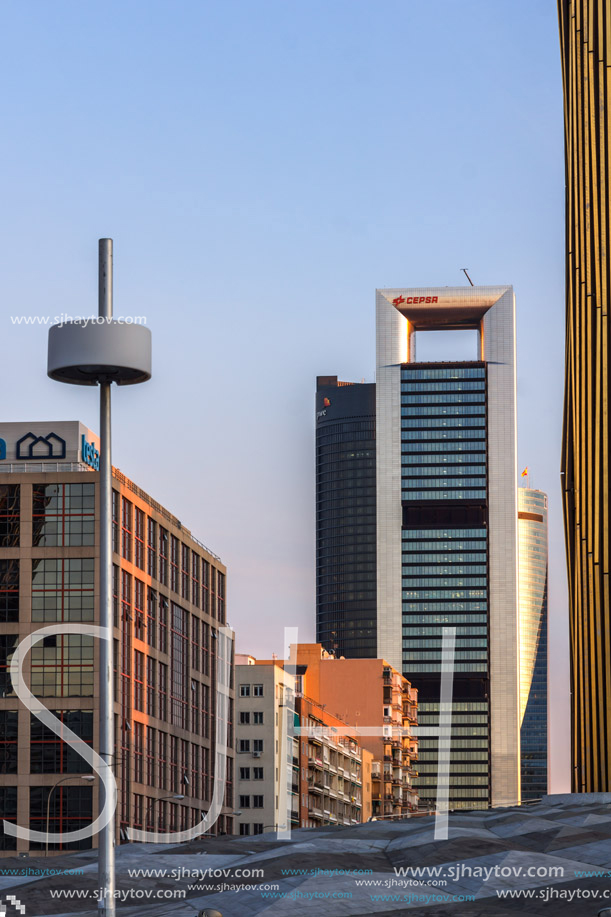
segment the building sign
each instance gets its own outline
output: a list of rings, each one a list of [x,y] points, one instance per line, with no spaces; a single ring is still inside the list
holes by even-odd
[[[397,306],[403,304],[438,303],[438,296],[406,296],[408,297],[399,296],[392,300],[393,305]]]
[[[94,443],[91,443],[87,441],[85,434],[82,434],[81,439],[81,446],[82,460],[96,471],[99,470],[99,465],[100,453],[96,448]]]
[[[94,470],[99,470],[99,437],[79,421],[50,421],[29,422],[0,422],[0,468],[17,463],[22,465],[22,470],[34,469],[34,463],[49,463],[55,465],[60,462],[76,466],[74,470],[83,470],[85,465]],[[55,470],[50,467],[45,470]]]
[[[66,455],[66,443],[64,439],[53,432],[48,433],[47,436],[37,435],[29,431],[16,442],[16,460],[43,459],[54,459],[58,460],[65,459]]]

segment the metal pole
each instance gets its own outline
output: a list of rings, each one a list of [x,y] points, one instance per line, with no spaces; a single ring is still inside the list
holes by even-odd
[[[100,506],[100,626],[108,629],[111,635],[113,626],[112,599],[112,494],[111,471],[111,382],[101,381],[100,386],[100,468],[99,472]],[[114,756],[114,707],[113,688],[114,684],[113,639],[100,641],[100,660],[99,683],[100,702],[99,719],[99,744],[100,754],[108,767],[112,767]],[[115,917],[115,816],[99,833],[99,877],[100,897],[98,901],[98,910],[101,917]],[[99,239],[99,316],[108,319],[112,319],[112,239]],[[99,781],[99,806],[101,811],[105,802],[104,782]]]

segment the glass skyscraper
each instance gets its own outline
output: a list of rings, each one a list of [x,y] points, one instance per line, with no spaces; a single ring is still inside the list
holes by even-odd
[[[520,800],[520,759],[518,657],[515,357],[515,307],[512,287],[377,290],[376,471],[377,521],[377,652],[402,671],[419,691],[419,725],[435,727],[439,721],[443,628],[455,628],[449,791],[449,808],[475,808],[513,804]],[[478,329],[479,351],[472,361],[419,363],[415,360],[414,331]],[[438,783],[438,737],[420,734],[417,789],[421,800],[435,806]]]
[[[401,458],[403,521],[402,531],[403,665],[418,686],[421,698],[419,721],[422,726],[438,724],[441,659],[442,625],[455,625],[456,635],[450,807],[487,808],[490,794],[488,742],[489,709],[488,692],[488,583],[486,416],[486,368],[484,362],[459,365],[408,364],[401,367]],[[437,738],[420,739],[419,777],[416,783],[421,799],[434,805],[437,786]]]
[[[317,639],[327,651],[349,658],[376,658],[376,481],[375,458],[375,384],[356,384],[339,381],[336,376],[318,376],[317,381],[316,404],[316,575]]]
[[[518,488],[518,545],[519,573],[518,584],[519,606],[520,690],[521,792],[523,800],[539,798],[547,793],[548,755],[547,727],[548,717],[547,688],[547,595],[548,559],[547,496],[543,492],[527,488]]]

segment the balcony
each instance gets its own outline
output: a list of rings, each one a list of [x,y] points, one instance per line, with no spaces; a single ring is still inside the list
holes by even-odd
[[[322,820],[324,816],[322,811],[319,807],[309,806],[308,811],[309,817]]]
[[[322,759],[313,757],[308,757],[308,766],[317,769],[323,769],[323,764]]]

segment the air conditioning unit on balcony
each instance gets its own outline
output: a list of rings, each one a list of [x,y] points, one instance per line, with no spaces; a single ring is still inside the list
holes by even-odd
[[[260,751],[256,751],[254,752],[253,753],[253,757],[256,758],[260,758],[262,753]]]

